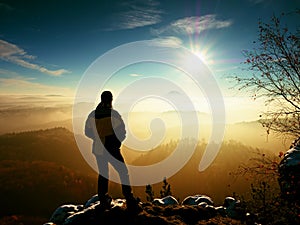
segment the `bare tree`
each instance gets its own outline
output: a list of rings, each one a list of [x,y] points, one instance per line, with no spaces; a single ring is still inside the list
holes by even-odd
[[[255,41],[253,50],[243,52],[246,59],[244,63],[249,71],[252,72],[250,76],[237,76],[233,78],[237,81],[237,86],[240,90],[244,89],[250,91],[254,98],[264,98],[265,102],[269,109],[260,115],[260,122],[265,127],[268,134],[272,131],[276,133],[296,137],[300,136],[300,54],[300,34],[299,23],[300,19],[293,21],[294,24],[298,23],[294,30],[289,29],[287,25],[282,25],[284,17],[291,15],[282,14],[280,17],[273,16],[270,22],[266,23],[260,20],[258,24],[259,31],[258,42]],[[297,10],[293,15],[300,16],[300,10]]]

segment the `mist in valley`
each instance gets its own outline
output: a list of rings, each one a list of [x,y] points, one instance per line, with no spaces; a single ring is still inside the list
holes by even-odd
[[[55,207],[66,202],[78,202],[83,201],[96,193],[97,175],[95,158],[91,151],[91,140],[84,136],[84,123],[88,113],[94,106],[90,103],[81,103],[80,116],[74,117],[72,103],[63,99],[52,101],[50,97],[43,97],[39,98],[15,98],[15,104],[1,104],[0,109],[1,118],[0,137],[1,146],[0,150],[1,192],[3,196],[9,203],[3,213],[8,213],[16,208],[16,204],[21,201],[18,213],[35,212],[39,215],[49,215]],[[251,158],[256,157],[260,154],[265,154],[270,158],[278,160],[278,153],[287,151],[291,141],[287,139],[281,139],[271,134],[267,136],[264,129],[258,121],[253,121],[225,124],[225,131],[221,146],[218,154],[209,167],[205,171],[199,172],[199,164],[206,148],[211,134],[212,126],[211,117],[208,113],[187,111],[183,112],[168,111],[162,112],[135,112],[121,113],[126,125],[127,137],[121,148],[124,157],[127,164],[135,166],[147,166],[161,162],[171,156],[177,147],[179,142],[183,142],[180,154],[184,155],[192,151],[192,156],[184,166],[176,173],[167,179],[171,187],[172,195],[182,201],[187,195],[204,194],[210,196],[218,204],[222,204],[225,197],[236,193],[246,197],[250,195],[250,183],[256,182],[255,178],[237,175],[240,165],[246,165],[251,162]],[[152,184],[155,197],[160,197],[162,182],[166,175],[164,169],[152,172],[161,179],[159,183]],[[111,195],[115,198],[122,198],[121,189],[118,183],[110,182],[109,187]],[[38,199],[43,198],[46,193],[56,193],[56,198],[45,202],[40,209],[35,209]],[[146,202],[145,186],[133,186],[134,194]],[[26,196],[14,196],[21,186]],[[195,136],[191,131],[197,131],[196,138],[190,138]],[[111,175],[117,173],[111,168]],[[52,185],[47,185],[47,180],[51,181]],[[273,186],[277,188],[277,183],[273,181]],[[33,193],[37,196],[31,201]],[[185,117],[184,124],[181,117]],[[79,190],[86,190],[82,194]],[[23,209],[25,204],[28,210]],[[184,128],[186,133],[182,134]],[[194,147],[195,139],[197,143]]]

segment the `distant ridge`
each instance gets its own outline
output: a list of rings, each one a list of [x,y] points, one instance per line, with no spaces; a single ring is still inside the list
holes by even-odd
[[[71,131],[63,127],[57,127],[53,128],[36,130],[31,130],[19,132],[11,132],[6,134],[0,135],[0,160],[11,160],[34,161],[44,161],[57,163],[67,167],[71,169],[83,172],[91,173],[92,169],[87,165],[80,152],[75,141],[73,134]]]
[[[18,214],[32,216],[47,216],[59,205],[68,202],[78,202],[82,201],[95,193],[96,189],[96,179],[97,175],[86,163],[77,147],[73,133],[63,127],[56,127],[51,129],[31,130],[0,135],[0,196],[2,208],[0,205],[0,215],[11,215]]]

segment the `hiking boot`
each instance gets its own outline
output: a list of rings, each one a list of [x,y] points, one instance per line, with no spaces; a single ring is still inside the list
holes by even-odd
[[[111,208],[111,204],[112,200],[111,195],[110,197],[107,193],[106,195],[102,196],[99,197],[100,203],[101,210],[102,209],[107,209]]]
[[[138,198],[134,198],[133,196],[129,198],[126,198],[126,202],[127,210],[134,213],[138,213],[142,211],[142,209],[140,205],[139,206],[140,199]]]

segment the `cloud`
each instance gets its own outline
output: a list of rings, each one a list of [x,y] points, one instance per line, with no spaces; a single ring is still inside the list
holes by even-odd
[[[113,24],[111,28],[108,29],[111,30],[116,30],[133,29],[138,27],[142,27],[156,24],[160,22],[161,22],[161,15],[163,12],[159,9],[157,7],[160,3],[154,0],[143,1],[139,0],[131,0],[133,1],[123,2],[121,7],[126,9],[122,12],[114,15],[114,20],[118,21],[117,22]]]
[[[49,75],[54,76],[59,76],[65,73],[70,73],[70,71],[64,69],[54,70],[50,70],[42,66],[35,63],[29,62],[35,59],[37,57],[28,54],[28,53],[18,46],[3,40],[0,40],[0,59],[16,64],[20,66],[34,70],[36,70]]]
[[[141,74],[131,74],[128,76],[135,77],[139,77],[144,75]]]
[[[48,85],[43,84],[35,82],[32,82],[33,78],[15,77],[13,78],[0,78],[0,90],[1,90],[0,94],[52,94],[50,93],[59,94],[72,94],[72,90],[68,88]]]
[[[181,46],[182,46],[183,42],[180,38],[173,36],[166,36],[168,37],[155,38],[151,40],[151,44],[155,45],[156,46],[166,47],[177,48]]]
[[[179,35],[192,34],[198,34],[206,30],[213,29],[218,29],[228,27],[232,25],[232,21],[230,20],[219,20],[217,19],[215,14],[207,14],[209,15],[201,16],[187,17],[180,19],[177,20],[166,26],[159,29],[152,29],[152,33],[156,35],[167,34],[175,34]]]
[[[11,77],[18,77],[19,75],[19,74],[13,71],[2,69],[0,69],[0,75],[3,75]]]

